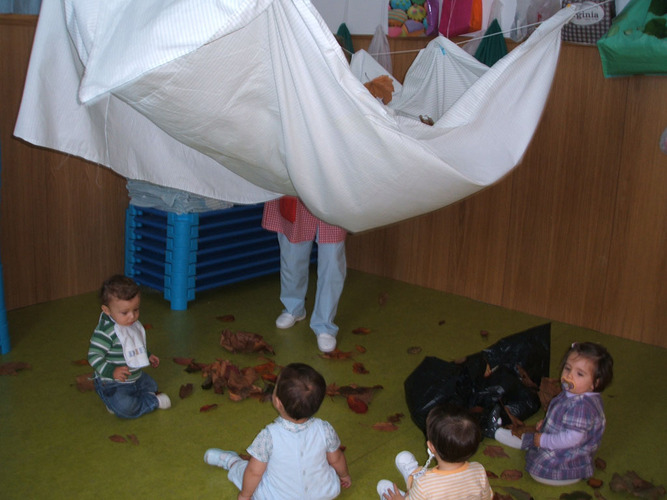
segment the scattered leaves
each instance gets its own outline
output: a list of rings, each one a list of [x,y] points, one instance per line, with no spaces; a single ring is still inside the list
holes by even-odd
[[[371,329],[366,327],[359,327],[352,330],[353,335],[354,334],[361,335],[366,335],[371,333]]]
[[[400,421],[404,416],[404,414],[402,413],[396,413],[392,415],[391,414],[388,418],[388,421],[392,423],[399,423]]]
[[[521,479],[523,476],[522,472],[514,469],[510,470],[504,470],[501,474],[501,479],[506,480],[511,480],[509,481],[517,480]]]
[[[662,486],[655,486],[651,483],[643,479],[635,471],[628,471],[623,475],[614,473],[609,484],[611,491],[616,492],[626,492],[630,493],[634,496],[651,500],[655,500],[665,495],[665,488]]]
[[[488,339],[489,335],[489,332],[485,330],[481,330],[480,332],[480,336],[484,339]]]
[[[361,387],[354,384],[340,387],[333,383],[328,386],[326,393],[329,397],[340,396],[345,397],[350,408],[356,413],[365,413],[368,411],[368,407],[376,391],[382,389],[382,385],[378,385],[371,387]]]
[[[489,470],[486,470],[486,472],[487,478],[492,479],[498,479],[498,475],[493,472]]]
[[[112,442],[121,443],[126,443],[127,441],[127,439],[123,436],[116,434],[109,436],[109,438]]]
[[[23,362],[8,362],[0,365],[0,375],[16,375],[20,371],[27,369],[31,369],[32,368],[30,364]]]
[[[364,353],[367,351],[365,347],[360,345],[355,345],[355,348],[358,352],[363,354]]]
[[[192,395],[193,391],[193,385],[192,383],[188,383],[180,386],[179,395],[181,399],[184,399]]]
[[[597,457],[594,462],[596,469],[600,470],[601,471],[605,471],[607,466],[606,461],[601,458]]]
[[[509,455],[504,451],[503,447],[495,445],[488,445],[483,449],[483,454],[488,456],[492,458],[509,458]]]
[[[72,361],[73,366],[74,365],[81,366],[89,366],[89,363],[87,359],[81,359]]]
[[[218,316],[217,319],[222,322],[234,322],[235,320],[235,316],[232,314],[228,314],[226,315]]]
[[[412,346],[407,349],[407,353],[412,355],[421,353],[422,352],[422,348],[419,346]]]
[[[204,364],[198,363],[193,360],[186,366],[185,371],[188,373],[194,373],[202,371],[203,369],[206,365]]]
[[[253,397],[263,402],[266,398],[266,383],[264,388],[256,384],[260,380],[265,380],[272,381],[274,375],[270,373],[270,369],[278,367],[273,363],[266,363],[258,365],[258,367],[250,367],[240,368],[228,360],[219,359],[212,363],[203,367],[202,374],[205,380],[202,384],[202,389],[209,389],[213,388],[215,393],[220,394],[227,392],[230,399],[234,401],[240,401],[249,397]]]
[[[94,384],[93,380],[94,372],[83,374],[76,377],[76,386],[78,390],[83,393],[95,390],[94,389]]]
[[[128,433],[127,438],[133,445],[139,445],[139,441],[136,435],[134,434],[129,434]]]
[[[444,320],[440,320],[438,323],[438,326],[442,326],[442,325],[446,324],[446,320],[442,319]]]
[[[200,408],[200,412],[207,412],[216,409],[218,406],[217,402],[213,404],[205,405],[201,407]]]
[[[275,354],[273,347],[266,342],[261,335],[249,332],[240,331],[238,332],[233,332],[226,328],[221,334],[220,345],[224,348],[233,353],[242,353],[263,352],[273,354]]]
[[[353,363],[353,373],[358,374],[369,374],[369,372],[362,363],[358,362]]]
[[[380,306],[384,306],[386,303],[388,299],[388,293],[386,292],[381,292],[378,297],[378,303]]]

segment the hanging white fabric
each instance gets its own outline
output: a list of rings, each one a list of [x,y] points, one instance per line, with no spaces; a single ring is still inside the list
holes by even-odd
[[[298,195],[316,216],[355,232],[374,228],[438,209],[465,197],[500,179],[520,161],[539,121],[555,71],[560,45],[560,28],[575,12],[566,8],[539,27],[531,37],[490,68],[482,67],[463,50],[439,37],[416,59],[402,89],[405,96],[415,93],[413,74],[428,77],[428,111],[436,125],[427,126],[414,116],[422,113],[407,96],[388,107],[375,100],[352,72],[333,35],[308,0],[219,1],[220,29],[212,33],[213,22],[197,23],[213,13],[193,1],[142,0],[140,13],[134,9],[138,2],[101,2],[94,20],[73,16],[66,19],[56,0],[44,0],[42,14],[50,23],[39,22],[15,135],[30,142],[75,154],[111,167],[121,175],[232,202],[258,202],[285,194]],[[420,59],[461,74],[466,84],[455,89],[458,96],[446,103],[436,94],[442,75],[430,72]],[[79,42],[71,46],[66,21],[76,22]],[[123,26],[124,22],[144,26],[141,35]],[[175,23],[172,5],[189,24]],[[114,34],[129,31],[122,41]],[[133,45],[133,35],[144,45]],[[182,13],[187,4],[192,12]]]

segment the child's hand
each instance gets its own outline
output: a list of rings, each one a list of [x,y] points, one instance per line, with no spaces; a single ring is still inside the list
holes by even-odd
[[[393,484],[393,490],[390,490],[384,493],[383,498],[386,500],[401,500],[405,498],[400,492],[396,484]]]
[[[157,368],[159,366],[160,362],[159,358],[155,355],[151,354],[150,358],[149,356],[149,361],[151,365],[153,368]]]
[[[347,476],[342,476],[338,479],[340,479],[341,487],[345,489],[349,488],[351,485],[351,476],[349,475],[345,475]]]
[[[542,419],[537,423],[536,428],[537,431],[541,431],[544,423],[544,419]]]
[[[113,376],[114,380],[116,380],[120,382],[125,382],[130,375],[131,374],[130,369],[126,366],[120,366],[115,368],[113,372]]]

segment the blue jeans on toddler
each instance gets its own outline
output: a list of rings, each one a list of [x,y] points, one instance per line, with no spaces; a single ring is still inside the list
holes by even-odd
[[[133,383],[124,383],[113,381],[101,381],[97,376],[94,380],[95,390],[109,410],[119,417],[129,419],[137,418],[158,408],[159,403],[156,394],[158,386],[155,380],[149,374],[144,373]]]

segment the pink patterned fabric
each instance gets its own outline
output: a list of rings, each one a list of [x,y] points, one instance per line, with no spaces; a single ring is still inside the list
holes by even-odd
[[[345,240],[347,233],[346,229],[331,225],[319,219],[310,213],[300,200],[297,200],[296,213],[296,217],[293,223],[283,217],[280,211],[280,199],[265,202],[264,209],[262,227],[268,230],[284,234],[290,242],[295,243],[314,240],[319,229],[318,243],[337,243]]]

